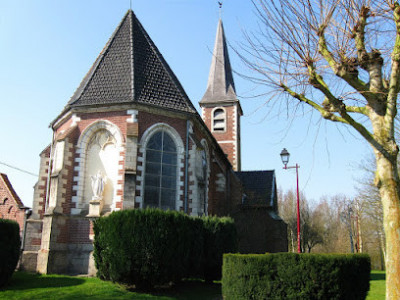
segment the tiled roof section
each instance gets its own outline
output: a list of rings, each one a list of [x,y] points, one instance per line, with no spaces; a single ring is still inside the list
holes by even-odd
[[[10,193],[16,202],[19,207],[21,208],[25,207],[21,200],[15,191],[8,178],[6,174],[0,173],[0,177],[4,183],[4,184],[7,188]]]
[[[154,104],[160,106],[168,108],[192,112],[196,111],[193,105],[187,96],[180,83],[159,51],[138,20],[133,25],[134,66],[135,100],[142,103]]]
[[[72,97],[69,102],[68,106],[80,106],[138,102],[187,112],[195,112],[195,109],[176,77],[132,11],[129,10],[119,25]]]
[[[222,20],[219,20],[211,64],[206,92],[199,104],[225,102],[238,102],[237,98],[235,88],[229,56]]]
[[[244,191],[246,196],[243,204],[264,204],[272,206],[274,205],[273,199],[274,195],[275,183],[275,176],[274,171],[244,171],[240,172],[234,172],[239,178],[243,185]]]

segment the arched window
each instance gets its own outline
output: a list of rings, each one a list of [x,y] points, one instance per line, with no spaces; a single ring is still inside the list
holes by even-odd
[[[169,209],[174,210],[176,209],[177,182],[177,155],[177,148],[173,139],[166,131],[156,131],[150,138],[146,146],[144,194],[144,207],[157,207],[165,210]]]
[[[226,115],[225,110],[221,108],[218,108],[214,110],[213,115],[213,131],[218,131],[222,132],[226,130]]]

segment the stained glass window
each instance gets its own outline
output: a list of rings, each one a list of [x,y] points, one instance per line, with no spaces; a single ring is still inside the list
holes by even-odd
[[[146,153],[144,191],[144,207],[157,207],[165,210],[169,209],[174,210],[176,209],[177,180],[177,149],[175,143],[169,134],[164,131],[158,131],[152,135],[146,147]]]

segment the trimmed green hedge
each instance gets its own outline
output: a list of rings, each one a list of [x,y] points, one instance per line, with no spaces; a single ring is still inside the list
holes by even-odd
[[[221,279],[222,269],[223,253],[237,252],[237,234],[235,224],[232,218],[226,217],[221,218],[213,216],[202,217],[205,231],[204,240],[204,261],[203,265],[204,271],[204,279],[208,282]]]
[[[230,300],[251,299],[365,299],[369,290],[370,268],[370,260],[369,255],[311,254],[277,253],[275,254],[225,254],[223,263],[222,289],[224,298]]]
[[[234,225],[232,220],[227,218],[193,218],[183,213],[174,211],[164,211],[157,209],[135,209],[114,212],[107,217],[102,217],[94,222],[94,255],[96,267],[98,271],[97,275],[102,279],[131,284],[135,284],[139,289],[147,289],[172,282],[179,282],[182,278],[199,277],[218,278],[217,269],[222,270],[222,251],[233,252],[237,249],[228,247],[236,243],[226,240],[230,237],[236,238]],[[220,238],[225,235],[225,239]]]
[[[8,282],[12,275],[17,265],[20,253],[20,241],[19,226],[17,222],[10,220],[4,219],[0,219],[0,287],[4,286]]]

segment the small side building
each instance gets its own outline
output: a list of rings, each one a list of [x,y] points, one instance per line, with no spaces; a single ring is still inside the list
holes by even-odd
[[[279,217],[278,210],[278,204],[275,171],[272,170],[268,171],[249,171],[235,172],[242,183],[244,191],[242,203],[232,215],[237,225],[239,241],[239,253],[245,253],[286,252],[288,248],[287,235],[287,224]]]
[[[15,191],[6,174],[0,173],[0,219],[8,219],[16,221],[19,225],[20,229],[20,235],[22,236],[24,225],[25,212],[30,208],[25,207],[23,203]]]

